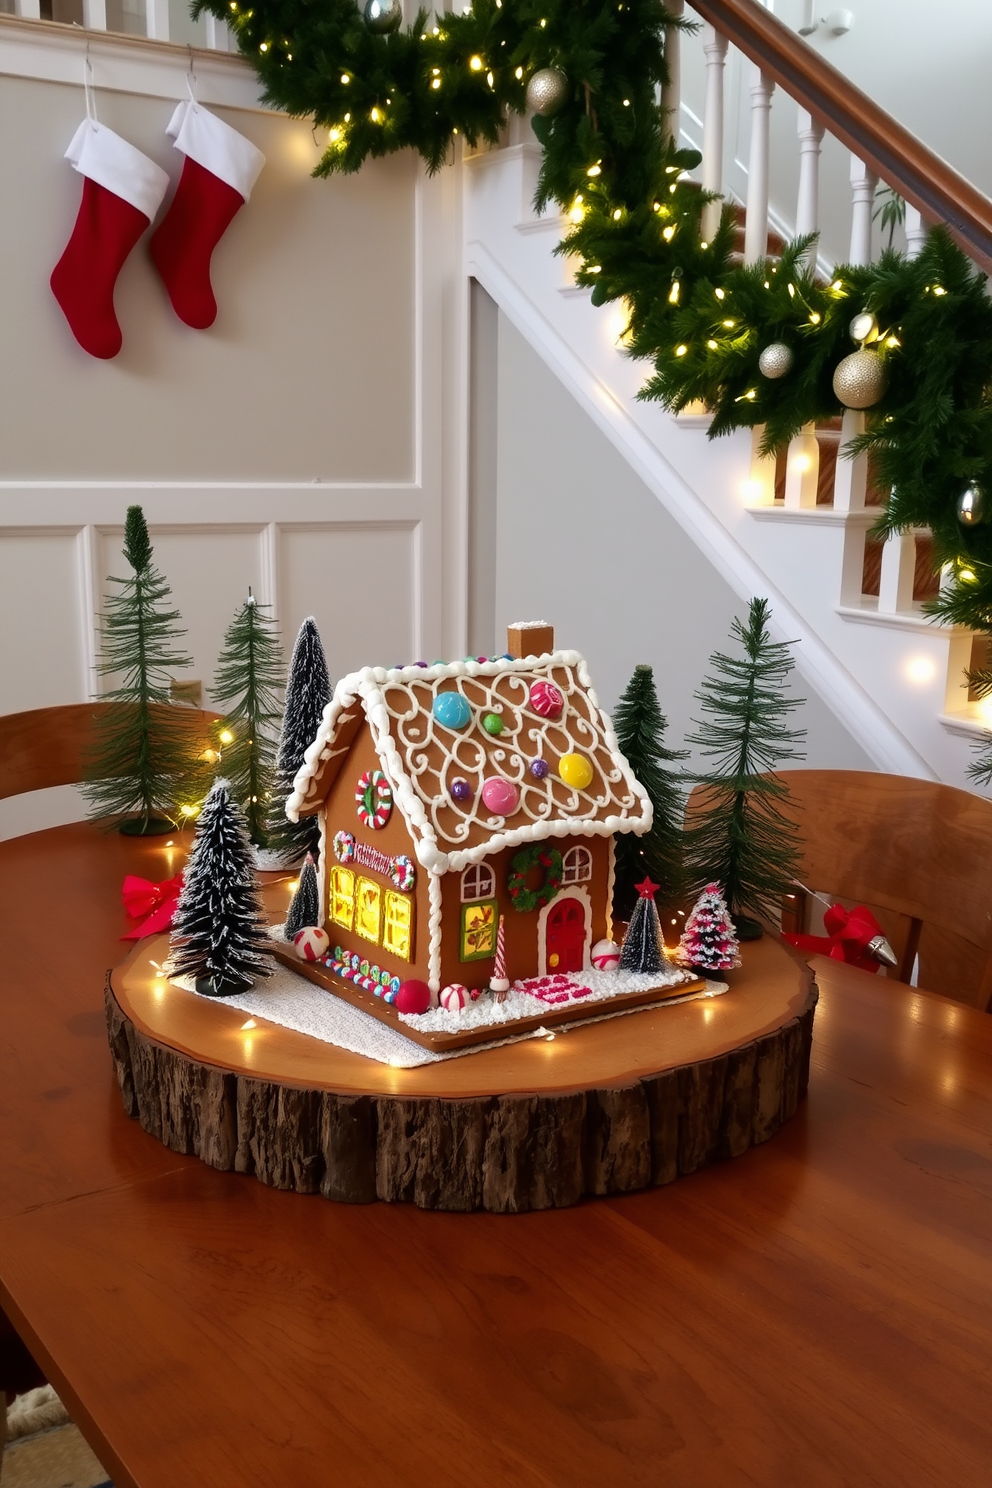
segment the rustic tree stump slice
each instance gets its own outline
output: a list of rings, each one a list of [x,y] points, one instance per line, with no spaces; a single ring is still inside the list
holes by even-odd
[[[107,1034],[125,1111],[172,1151],[197,1157],[217,1169],[248,1174],[271,1186],[353,1203],[408,1202],[432,1210],[514,1212],[574,1205],[583,1195],[618,1194],[666,1184],[770,1138],[795,1110],[807,1087],[816,987],[808,966],[768,937],[744,948],[744,965],[724,997],[652,1009],[562,1033],[552,1042],[530,1040],[408,1070],[394,1069],[257,1019],[246,1032],[243,1014],[217,1000],[199,998],[168,985],[155,969],[165,952],[161,942],[140,943],[126,964],[107,977]]]

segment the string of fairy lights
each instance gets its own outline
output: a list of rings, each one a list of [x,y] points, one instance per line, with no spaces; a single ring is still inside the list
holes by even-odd
[[[573,258],[576,283],[589,287],[594,305],[620,304],[625,322],[619,341],[625,352],[652,365],[640,395],[676,411],[701,402],[712,415],[711,436],[762,425],[764,453],[782,451],[805,426],[835,417],[845,407],[865,409],[867,427],[855,447],[872,452],[876,480],[893,491],[877,531],[929,527],[946,577],[933,610],[956,623],[992,634],[992,308],[982,277],[942,230],[933,231],[915,260],[889,250],[873,265],[839,265],[828,282],[815,273],[813,240],[794,240],[777,259],[741,264],[734,215],[726,208],[708,241],[702,237],[703,209],[709,199],[692,178],[700,156],[678,148],[658,107],[667,29],[686,25],[667,14],[660,0],[476,0],[460,13],[420,14],[404,29],[400,0],[323,0],[319,6],[286,0],[194,0],[193,10],[226,19],[263,84],[266,102],[312,121],[324,148],[315,175],[355,172],[370,159],[413,147],[433,173],[452,159],[459,135],[472,146],[497,142],[508,114],[530,112],[543,157],[534,205],[557,205],[563,216],[563,238],[556,251]],[[977,686],[992,693],[992,671]]]

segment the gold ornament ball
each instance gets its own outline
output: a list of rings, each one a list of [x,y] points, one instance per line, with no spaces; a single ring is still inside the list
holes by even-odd
[[[583,791],[591,782],[593,777],[593,767],[589,759],[584,755],[576,752],[566,754],[559,759],[558,772],[561,779],[566,785]]]
[[[974,484],[968,486],[958,499],[956,506],[956,513],[958,521],[964,526],[976,526],[984,520],[985,514],[985,497],[983,492]]]
[[[878,339],[879,330],[876,318],[871,312],[865,311],[854,317],[850,322],[849,331],[851,338],[856,342],[863,344],[872,342]]]
[[[393,32],[402,24],[403,14],[401,0],[367,0],[363,12],[364,19],[369,29],[378,34],[387,34]]]
[[[759,369],[766,378],[773,380],[783,377],[791,371],[794,364],[794,354],[791,348],[783,342],[769,344],[761,353],[759,359]]]
[[[560,110],[568,100],[570,90],[567,76],[558,67],[547,67],[539,70],[533,74],[528,82],[526,90],[526,106],[535,113],[544,117],[552,116]]]
[[[859,410],[873,407],[883,396],[888,386],[888,375],[884,362],[878,353],[863,348],[843,359],[835,370],[833,378],[833,391],[840,402],[846,407]]]

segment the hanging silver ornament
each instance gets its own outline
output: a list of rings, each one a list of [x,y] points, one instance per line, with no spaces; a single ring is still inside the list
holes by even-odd
[[[843,359],[835,370],[833,378],[833,391],[840,402],[846,407],[854,409],[865,409],[873,406],[884,396],[888,383],[888,373],[882,357],[876,352],[863,348]]]
[[[759,369],[766,378],[773,380],[778,379],[788,374],[792,370],[795,358],[792,349],[783,342],[769,344],[761,353],[759,359]]]
[[[986,513],[986,505],[984,492],[973,484],[967,487],[958,498],[956,505],[956,515],[959,522],[964,526],[977,526],[983,521]]]
[[[879,327],[875,316],[871,312],[865,311],[853,317],[848,328],[852,340],[862,345],[869,344],[877,340],[879,335]]]
[[[378,34],[387,34],[393,32],[402,24],[403,14],[401,0],[367,0],[363,10],[363,16],[366,24],[370,30]]]
[[[532,75],[528,82],[526,90],[526,104],[531,111],[541,116],[550,117],[559,111],[569,99],[570,89],[566,75],[558,67],[548,67],[539,70]]]

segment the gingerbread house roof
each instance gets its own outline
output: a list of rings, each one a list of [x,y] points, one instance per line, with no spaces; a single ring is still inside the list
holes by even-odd
[[[547,655],[360,670],[340,680],[285,806],[290,820],[317,811],[326,797],[361,726],[367,721],[381,765],[414,842],[417,859],[430,872],[456,871],[506,847],[571,835],[610,836],[618,832],[645,833],[652,824],[652,804],[621,753],[609,718],[598,705],[583,658],[574,651],[558,651]],[[468,706],[469,723],[452,728],[436,717],[435,700],[443,693],[458,693]],[[516,787],[517,805],[504,816],[485,803],[483,786],[496,779]],[[588,762],[592,776],[585,785],[569,784],[558,771],[562,758],[572,754]],[[496,717],[500,731],[491,734],[483,725]],[[466,782],[471,795],[466,794],[455,782]]]

